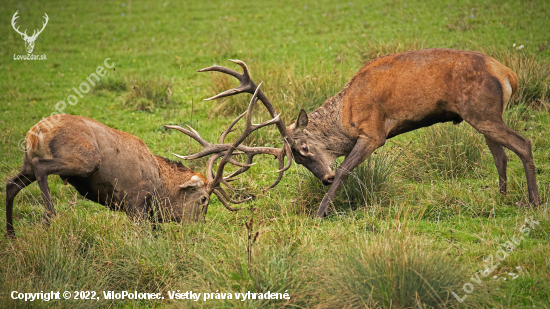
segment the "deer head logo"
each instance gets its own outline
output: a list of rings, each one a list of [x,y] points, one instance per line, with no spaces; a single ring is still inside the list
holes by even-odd
[[[45,22],[43,22],[43,26],[41,30],[37,32],[37,30],[34,30],[32,36],[28,36],[26,33],[27,30],[23,33],[19,31],[19,27],[16,28],[16,19],[20,17],[18,15],[17,17],[18,11],[16,11],[16,12],[13,16],[12,21],[11,23],[14,30],[21,35],[21,36],[25,42],[25,46],[28,54],[32,53],[33,49],[34,49],[35,41],[40,33],[43,31],[47,24],[49,19],[48,15],[45,12]]]

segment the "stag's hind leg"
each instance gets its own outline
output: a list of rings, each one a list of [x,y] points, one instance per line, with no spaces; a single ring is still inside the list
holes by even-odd
[[[477,122],[478,121],[467,121],[478,131],[495,142],[513,151],[522,161],[526,175],[530,203],[534,205],[539,205],[540,201],[536,180],[535,168],[533,160],[531,141],[515,132],[506,125],[502,119],[498,119],[500,120]]]
[[[499,177],[499,186],[501,194],[506,194],[507,188],[507,176],[506,172],[507,166],[507,161],[508,159],[506,154],[502,145],[495,141],[487,135],[485,135],[485,139],[488,146],[492,154],[494,161]]]
[[[47,179],[48,175],[58,175],[63,178],[70,177],[89,177],[99,166],[99,160],[97,156],[92,153],[85,159],[78,156],[71,157],[70,159],[60,158],[49,159],[39,158],[34,158],[32,161],[32,165],[41,191],[45,206],[45,211],[43,217],[45,222],[48,226],[50,218],[55,217],[55,210],[52,202]]]
[[[13,224],[13,202],[16,195],[24,188],[29,185],[36,180],[36,178],[29,164],[26,160],[19,174],[11,179],[6,183],[6,225],[7,229],[6,232],[6,236],[10,237],[14,237],[15,235]]]

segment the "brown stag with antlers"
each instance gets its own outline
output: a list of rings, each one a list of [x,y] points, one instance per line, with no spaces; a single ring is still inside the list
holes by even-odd
[[[520,157],[525,169],[530,203],[536,205],[540,204],[530,140],[513,131],[504,123],[502,115],[510,99],[517,90],[518,82],[516,75],[508,68],[489,56],[480,53],[446,49],[427,49],[389,55],[373,60],[365,65],[346,85],[338,94],[326,100],[324,104],[309,115],[302,109],[295,123],[286,128],[281,120],[275,122],[285,141],[281,154],[289,155],[289,147],[296,163],[304,165],[326,185],[332,185],[319,208],[317,216],[323,217],[339,186],[350,172],[372,154],[374,150],[384,145],[387,139],[407,132],[438,123],[451,121],[456,124],[465,121],[482,133],[491,152],[498,172],[500,192],[506,194],[506,173],[507,157],[503,147],[510,149]],[[209,99],[215,99],[245,92],[256,93],[273,117],[277,113],[265,95],[255,85],[245,64],[241,61],[230,60],[243,67],[243,74],[216,65],[199,71],[216,71],[232,75],[240,81],[240,86],[222,93]],[[335,158],[345,155],[345,159],[335,173],[333,169]]]
[[[284,165],[284,149],[264,147],[248,147],[241,144],[250,133],[268,125],[280,123],[279,116],[259,124],[252,124],[252,111],[256,103],[259,90],[258,86],[246,111],[234,120],[222,134],[217,145],[206,142],[192,127],[187,130],[177,126],[165,126],[181,131],[198,141],[205,149],[199,153],[187,157],[177,156],[186,159],[192,159],[212,155],[208,161],[206,177],[185,167],[181,164],[152,154],[147,146],[138,137],[116,130],[89,118],[64,114],[45,118],[30,129],[25,140],[25,158],[20,173],[6,183],[6,210],[7,236],[11,237],[15,236],[13,221],[13,202],[15,197],[21,190],[35,181],[39,184],[45,205],[44,222],[47,226],[51,218],[56,215],[48,184],[48,175],[59,175],[65,184],[71,184],[84,197],[114,210],[124,211],[135,220],[142,222],[149,219],[156,229],[156,223],[171,221],[184,222],[195,222],[203,219],[206,214],[212,193],[216,194],[225,207],[232,211],[239,210],[229,206],[229,203],[239,204],[251,199],[235,200],[220,186],[223,184],[232,191],[237,191],[228,183],[235,177],[247,171],[252,165],[254,156],[261,154],[268,154],[277,157],[279,161],[278,177],[268,189],[272,188],[280,182],[283,174],[290,166],[291,161]],[[246,115],[246,125],[244,130],[234,143],[225,143],[226,136],[233,131],[235,124]],[[223,170],[228,162],[241,168],[228,176],[223,178]],[[231,156],[245,154],[247,159],[246,163],[240,163]],[[216,173],[213,172],[214,163],[221,158]]]

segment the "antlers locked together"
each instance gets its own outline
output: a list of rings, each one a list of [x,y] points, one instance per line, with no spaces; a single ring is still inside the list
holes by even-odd
[[[249,201],[252,197],[241,200],[234,200],[221,185],[234,192],[243,189],[237,189],[230,185],[230,182],[236,179],[235,177],[245,172],[254,165],[253,158],[257,155],[266,154],[275,156],[278,160],[277,180],[265,189],[274,188],[281,180],[284,172],[290,168],[292,161],[292,154],[289,142],[293,140],[289,138],[284,124],[267,97],[260,89],[261,83],[257,86],[252,80],[247,65],[239,60],[230,60],[240,66],[243,70],[242,74],[228,68],[215,65],[198,71],[198,72],[215,71],[224,73],[237,78],[240,82],[239,86],[221,93],[205,100],[213,100],[241,93],[249,93],[253,94],[247,110],[236,118],[222,133],[219,139],[219,144],[212,144],[203,139],[198,132],[188,125],[188,130],[179,126],[165,125],[165,128],[178,130],[197,141],[204,149],[198,153],[187,156],[172,154],[186,160],[190,160],[210,156],[208,161],[206,174],[208,182],[208,191],[216,195],[220,201],[228,210],[233,211],[243,209],[230,207],[229,204],[237,204]],[[241,143],[255,130],[275,124],[284,139],[283,148],[259,147],[251,147]],[[264,104],[273,119],[258,124],[252,124],[252,112],[258,100]],[[232,143],[226,143],[225,139],[228,134],[236,130],[235,126],[243,117],[246,121],[245,128],[239,137]],[[227,162],[240,168],[227,176],[222,175]],[[246,163],[241,163],[234,159],[234,155],[246,155]],[[215,163],[218,159],[216,172],[213,171]],[[287,164],[285,165],[285,156],[287,156]]]

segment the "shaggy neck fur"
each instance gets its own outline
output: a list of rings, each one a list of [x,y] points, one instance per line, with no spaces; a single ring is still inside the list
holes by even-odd
[[[204,180],[204,184],[207,182],[201,174],[197,173],[186,167],[182,164],[180,162],[172,161],[166,158],[155,156],[158,162],[159,166],[159,175],[162,181],[163,187],[159,189],[159,193],[166,198],[172,198],[177,196],[179,189],[180,191],[179,185],[183,184],[196,175],[197,176]]]
[[[314,134],[311,135],[319,138],[321,143],[325,145],[328,150],[333,152],[337,156],[348,155],[356,141],[351,139],[345,134],[342,124],[341,118],[342,100],[348,87],[346,84],[346,87],[334,96],[326,100],[324,104],[308,115],[308,123],[307,130]]]

